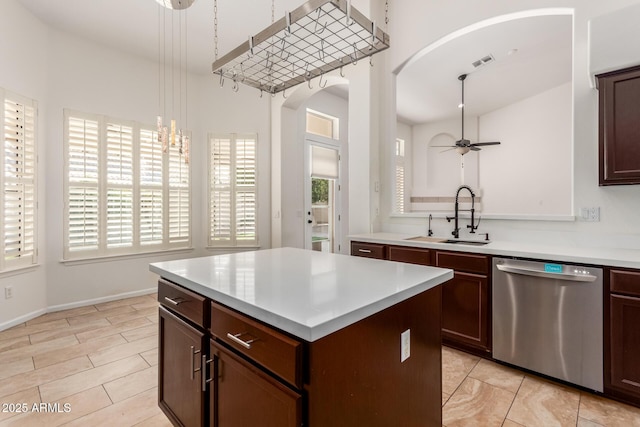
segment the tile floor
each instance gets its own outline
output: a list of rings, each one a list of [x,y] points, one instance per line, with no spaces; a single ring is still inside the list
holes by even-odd
[[[157,309],[156,294],[137,297],[47,314],[7,330],[0,332],[0,426],[129,426],[171,426],[157,405]],[[532,426],[566,426],[589,427],[640,426],[640,409],[624,405],[542,379],[445,347],[443,351],[443,424],[448,427],[459,426],[502,426],[507,427]],[[18,412],[22,407],[24,402],[27,412]],[[41,402],[48,403],[48,407],[38,406]]]

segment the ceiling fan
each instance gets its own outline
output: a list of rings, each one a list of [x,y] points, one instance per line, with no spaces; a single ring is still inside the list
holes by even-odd
[[[501,142],[485,142],[471,143],[470,140],[464,138],[464,106],[465,108],[464,99],[464,82],[468,74],[462,74],[457,78],[461,81],[462,97],[460,107],[462,111],[461,114],[461,131],[462,135],[460,140],[456,141],[454,146],[432,146],[435,147],[447,147],[450,149],[455,149],[459,154],[463,155],[470,151],[480,151],[480,146],[499,145]]]

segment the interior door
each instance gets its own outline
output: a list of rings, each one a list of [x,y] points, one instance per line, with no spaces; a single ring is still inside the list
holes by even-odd
[[[305,142],[305,215],[305,248],[318,251],[333,253],[339,251],[339,244],[341,240],[340,225],[340,178],[339,174],[340,168],[340,147],[332,140],[314,135],[314,139],[308,138]]]

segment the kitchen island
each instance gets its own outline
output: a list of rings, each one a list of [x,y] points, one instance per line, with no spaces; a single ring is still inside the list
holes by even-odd
[[[175,425],[267,426],[441,426],[440,284],[453,277],[452,270],[288,248],[267,250],[172,261],[151,264],[150,270],[160,276],[158,295],[160,307],[159,405]]]

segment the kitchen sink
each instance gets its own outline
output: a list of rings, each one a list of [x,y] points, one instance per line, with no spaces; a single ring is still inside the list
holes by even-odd
[[[436,237],[419,236],[415,237],[411,237],[404,240],[427,242],[436,243],[459,244],[473,245],[478,246],[482,246],[490,243],[490,241],[476,240],[470,240],[452,239],[442,238]]]
[[[467,245],[482,246],[487,244],[491,242],[489,241],[469,240],[448,239],[441,242],[445,243],[452,244],[462,244]]]

